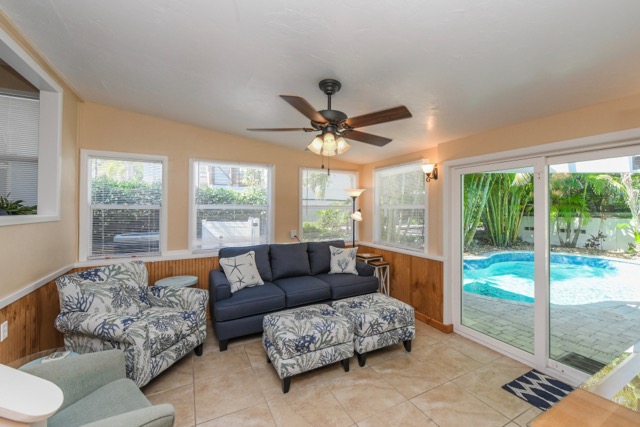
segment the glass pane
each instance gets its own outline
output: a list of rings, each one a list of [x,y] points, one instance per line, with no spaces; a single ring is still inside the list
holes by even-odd
[[[461,323],[477,331],[533,354],[534,320],[533,188],[532,168],[462,175],[463,202],[462,223],[464,256],[463,254]]]
[[[549,171],[550,193],[550,241],[551,245],[550,290],[550,358],[588,373],[593,373],[640,340],[640,263],[637,255],[640,250],[640,156],[631,156],[573,163],[551,165]]]
[[[270,184],[270,168],[266,166],[230,164],[199,161],[194,163],[195,206],[196,222],[195,234],[192,238],[192,246],[204,249],[211,249],[227,246],[241,246],[268,243],[270,218],[269,194]]]
[[[303,224],[302,239],[306,241],[315,241],[339,239],[350,241],[352,237],[352,221],[350,217],[352,210],[352,199],[345,193],[345,189],[356,188],[356,174],[352,172],[346,172],[332,171],[330,176],[326,170],[302,169],[302,220]]]

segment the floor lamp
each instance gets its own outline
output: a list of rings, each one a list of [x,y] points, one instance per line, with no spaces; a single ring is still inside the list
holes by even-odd
[[[351,216],[352,222],[352,247],[355,247],[355,227],[356,221],[360,222],[363,218],[362,217],[361,210],[356,210],[356,200],[366,189],[345,189],[346,193],[352,198],[352,212]]]

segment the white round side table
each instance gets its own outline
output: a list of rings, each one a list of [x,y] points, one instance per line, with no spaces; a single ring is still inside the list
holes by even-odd
[[[155,282],[155,286],[174,287],[186,287],[198,284],[198,278],[195,276],[172,276],[174,277],[169,277],[159,280]]]

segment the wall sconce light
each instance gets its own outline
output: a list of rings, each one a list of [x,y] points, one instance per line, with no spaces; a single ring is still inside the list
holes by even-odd
[[[425,174],[425,178],[426,182],[430,182],[433,178],[433,180],[437,180],[438,178],[438,171],[437,164],[431,163],[421,164],[422,169]]]

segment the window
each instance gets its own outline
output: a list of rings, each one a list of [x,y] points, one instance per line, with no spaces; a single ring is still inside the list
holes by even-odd
[[[190,247],[194,250],[211,250],[226,246],[239,246],[270,243],[272,230],[272,198],[271,194],[272,176],[272,166],[264,165],[229,163],[193,159],[191,169],[192,207],[190,233]]]
[[[0,94],[0,196],[6,197],[13,201],[22,200],[24,205],[37,205],[38,187],[38,151],[39,103],[38,99]]]
[[[302,195],[301,199],[302,231],[301,238],[306,241],[316,241],[338,239],[351,240],[352,234],[352,221],[350,217],[352,210],[352,199],[345,193],[345,189],[356,188],[357,173],[353,172],[347,172],[331,171],[330,175],[324,170],[302,168],[301,173]]]
[[[160,255],[164,238],[163,228],[165,189],[165,179],[164,175],[166,158],[161,157],[114,153],[98,153],[83,151],[83,186],[82,190],[84,207],[81,222],[81,253],[85,253],[87,258],[105,258],[117,256],[149,256]]]
[[[0,102],[0,196],[6,197],[8,193],[10,201],[23,200],[23,204],[37,207],[36,214],[0,216],[0,226],[45,221],[54,221],[59,219],[60,194],[60,152],[61,130],[62,90],[44,71],[7,33],[0,29]]]
[[[419,163],[403,165],[381,169],[374,171],[375,185],[375,198],[374,215],[375,219],[374,242],[380,244],[409,249],[424,250],[425,245],[426,201],[426,190],[424,174]]]

